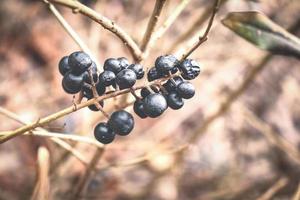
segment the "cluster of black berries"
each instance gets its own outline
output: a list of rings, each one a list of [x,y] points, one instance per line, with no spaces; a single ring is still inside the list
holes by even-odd
[[[175,110],[180,109],[184,104],[183,99],[189,99],[193,97],[195,93],[195,89],[193,85],[187,81],[196,78],[200,72],[200,66],[192,59],[187,59],[180,63],[173,55],[159,56],[155,62],[155,66],[148,71],[147,78],[149,82],[162,78],[169,78],[163,85],[155,84],[141,89],[141,97],[137,97],[133,107],[135,112],[139,117],[144,118],[149,117],[154,118],[159,116],[169,107]],[[91,85],[95,84],[97,95],[102,96],[105,92],[107,87],[111,86],[116,89],[124,89],[133,87],[137,79],[142,79],[145,74],[143,68],[140,64],[129,64],[128,60],[124,57],[118,58],[110,58],[105,61],[103,67],[103,72],[98,75],[97,66],[86,53],[79,51],[62,58],[59,63],[59,71],[64,76],[62,82],[63,89],[70,94],[75,94],[82,91],[84,97],[90,99],[94,97]],[[114,139],[116,134],[124,136],[129,134],[132,130],[134,126],[134,119],[131,114],[124,110],[119,110],[111,114],[107,123],[102,122],[97,125],[94,130],[95,139],[104,144],[111,143]],[[88,108],[94,111],[99,111],[99,107],[92,105]],[[104,104],[102,100],[99,104],[103,107]],[[179,75],[175,75],[179,71]]]
[[[149,82],[153,81],[157,79],[170,76],[180,71],[180,75],[171,78],[159,88],[152,86],[148,88],[142,88],[141,93],[142,98],[135,101],[134,106],[134,111],[139,117],[144,118],[148,117],[155,118],[159,116],[169,107],[175,110],[182,108],[184,104],[183,99],[188,99],[192,98],[195,94],[195,89],[193,85],[189,82],[184,80],[191,80],[195,78],[199,75],[200,71],[200,66],[195,61],[191,59],[187,59],[180,63],[173,55],[167,55],[158,57],[155,62],[155,67],[151,68],[148,73],[147,76]]]

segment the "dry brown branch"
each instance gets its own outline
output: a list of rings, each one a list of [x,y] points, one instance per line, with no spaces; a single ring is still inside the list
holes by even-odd
[[[290,143],[278,133],[277,133],[273,130],[271,126],[261,120],[252,112],[243,106],[240,106],[245,116],[246,121],[251,125],[260,131],[266,138],[269,142],[280,149],[284,152],[298,164],[300,165],[300,153],[297,148]]]
[[[141,44],[141,49],[143,52],[147,51],[146,49],[148,48],[149,42],[153,36],[154,31],[157,25],[157,23],[162,11],[162,9],[166,1],[167,0],[156,0],[155,6],[150,18],[149,22],[148,23],[147,28],[142,41]]]
[[[144,53],[145,57],[147,57],[152,47],[156,44],[157,40],[161,38],[163,35],[170,27],[175,21],[177,18],[188,4],[191,1],[189,0],[182,0],[178,6],[177,6],[172,13],[158,30],[154,32],[152,37],[150,39],[148,46],[149,47],[145,49]]]
[[[60,13],[55,7],[53,4],[49,3],[49,1],[45,0],[43,0],[47,5],[49,9],[53,14],[65,30],[75,42],[81,49],[81,50],[85,52],[93,59],[97,66],[99,66],[99,64],[96,58],[92,52],[80,37],[76,32],[64,18]]]
[[[50,137],[51,140],[74,155],[82,164],[86,165],[89,163],[85,159],[83,155],[66,142],[60,139],[68,139],[72,138],[74,141],[78,141],[82,142],[85,141],[88,143],[93,144],[99,148],[103,148],[103,145],[99,144],[95,141],[93,139],[92,143],[91,140],[83,137],[81,136],[74,136],[61,134],[48,132],[45,130],[41,128],[37,129],[39,130],[32,131],[27,134],[28,135],[36,135]],[[23,120],[18,116],[16,114],[9,111],[1,107],[0,108],[0,113],[22,124],[26,124],[24,120]]]
[[[109,92],[97,98],[94,98],[82,103],[74,105],[59,111],[48,116],[47,117],[41,118],[36,122],[23,126],[13,131],[7,133],[1,137],[0,138],[0,144],[5,142],[28,131],[30,131],[38,127],[40,127],[71,113],[100,101],[118,96],[129,93],[132,90],[130,89],[137,90],[147,86],[143,85],[144,86],[139,86],[128,89],[120,90],[112,92]],[[161,79],[153,82],[149,85],[156,85],[161,83],[161,82],[166,80],[168,78],[163,78]]]
[[[293,196],[292,200],[300,200],[300,183],[299,183],[296,191],[294,195]]]
[[[268,200],[272,198],[275,194],[288,184],[288,178],[284,177],[282,177],[277,181],[262,195],[258,198],[256,199],[259,200]]]
[[[209,17],[213,11],[214,9],[214,4],[210,4],[212,5],[208,8],[204,10],[204,11],[190,27],[175,41],[167,51],[169,53],[173,52],[177,47],[183,43],[188,39],[193,37],[194,34],[198,32],[199,28]],[[228,0],[221,0],[220,5],[221,6]]]
[[[38,151],[37,162],[37,171],[38,177],[31,200],[48,200],[50,196],[50,184],[48,175],[49,171],[49,163],[50,165],[49,158],[49,151],[44,147],[39,147]]]
[[[76,187],[75,188],[74,192],[75,192],[72,199],[79,199],[85,187],[87,182],[89,179],[91,174],[94,170],[98,162],[101,158],[103,154],[105,149],[97,149],[85,172],[84,174],[80,179]]]
[[[80,13],[90,18],[101,25],[104,28],[115,34],[115,35],[121,39],[121,40],[129,50],[135,60],[138,61],[142,59],[142,53],[139,47],[138,46],[128,34],[119,26],[114,22],[97,12],[90,8],[82,4],[78,1],[70,0],[50,0],[48,1],[55,4],[59,4],[70,8],[75,11]]]
[[[221,0],[215,0],[215,4],[214,2],[212,13],[210,19],[208,23],[208,25],[203,35],[199,37],[199,41],[194,45],[193,45],[191,49],[187,51],[188,52],[183,55],[182,56],[181,61],[182,61],[188,57],[203,43],[208,40],[208,35],[210,31],[213,24],[216,13],[218,12]]]

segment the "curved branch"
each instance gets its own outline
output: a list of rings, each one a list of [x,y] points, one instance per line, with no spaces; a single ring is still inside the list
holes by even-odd
[[[109,19],[103,16],[99,13],[88,7],[82,4],[78,1],[70,0],[50,0],[48,1],[55,4],[59,4],[70,8],[77,12],[78,12],[90,18],[101,25],[104,28],[115,34],[116,36],[120,38],[127,47],[135,60],[138,61],[142,59],[142,53],[139,47],[138,46],[128,34],[119,26]]]

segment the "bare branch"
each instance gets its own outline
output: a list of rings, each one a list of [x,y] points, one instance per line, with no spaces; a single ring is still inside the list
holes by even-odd
[[[150,49],[155,45],[157,40],[161,38],[163,35],[170,27],[175,21],[177,18],[188,4],[191,1],[189,0],[182,0],[180,4],[176,7],[172,13],[163,24],[156,32],[154,32],[152,37],[150,37],[150,42],[149,40],[148,48],[145,49],[144,54],[146,58],[149,53]]]
[[[268,200],[272,198],[276,193],[288,184],[288,178],[286,177],[282,177],[272,185],[263,195],[256,199],[259,200]]]
[[[37,161],[38,165],[37,174],[38,177],[31,200],[45,200],[49,199],[50,195],[50,183],[48,175],[49,171],[49,163],[50,165],[49,158],[49,151],[44,147],[39,147],[38,152]]]
[[[167,51],[169,53],[173,52],[177,47],[183,43],[197,33],[202,24],[207,20],[213,11],[214,9],[214,4],[213,4],[208,8],[204,10],[204,11],[190,27],[177,39]],[[220,6],[224,4],[227,0],[221,0],[220,5]]]
[[[89,179],[97,164],[101,158],[103,154],[105,149],[97,149],[94,155],[85,172],[83,176],[81,177],[75,190],[74,190],[75,192],[72,199],[79,199],[81,194],[85,187],[87,182]]]
[[[186,53],[182,56],[181,61],[182,61],[192,54],[198,47],[208,39],[208,35],[210,31],[213,24],[214,19],[217,12],[218,12],[221,0],[215,0],[214,6],[213,9],[212,14],[208,23],[208,25],[203,36],[199,37],[199,41]]]
[[[129,93],[132,89],[135,90],[141,89],[144,87],[148,87],[144,85],[142,86],[132,87],[131,89],[127,89],[109,92],[104,95],[100,96],[101,97],[94,98],[82,103],[74,105],[52,114],[46,117],[40,119],[36,122],[23,126],[13,131],[6,133],[4,136],[0,137],[0,144],[5,142],[28,131],[30,131],[38,127],[40,127],[71,113],[100,101],[118,96]],[[148,85],[155,85],[159,84],[163,81],[167,80],[169,78],[163,78],[161,79],[153,82]]]
[[[157,25],[158,20],[161,14],[162,9],[166,1],[167,0],[156,0],[155,6],[149,21],[147,27],[146,31],[143,38],[141,45],[141,50],[144,51],[148,48],[149,42],[153,36],[153,33]]]
[[[115,34],[115,35],[121,39],[121,40],[127,47],[135,60],[138,61],[142,59],[142,53],[139,47],[138,46],[128,34],[119,26],[109,19],[103,16],[99,13],[88,7],[82,4],[78,1],[70,0],[49,0],[49,2],[62,5],[70,8],[77,12],[78,12],[90,18],[101,25],[104,28]]]
[[[96,58],[92,52],[80,37],[76,32],[64,18],[60,13],[55,7],[53,4],[49,3],[50,2],[46,0],[42,0],[48,5],[49,10],[51,11],[58,21],[62,26],[65,30],[75,42],[81,49],[83,51],[87,53],[95,62],[98,67],[99,65],[99,64]]]
[[[299,183],[296,191],[294,195],[293,196],[292,200],[300,200],[300,183]]]

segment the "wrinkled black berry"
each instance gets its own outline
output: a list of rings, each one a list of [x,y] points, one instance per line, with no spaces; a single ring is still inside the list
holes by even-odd
[[[164,56],[160,56],[156,59],[155,63],[155,67],[159,73],[164,74],[167,72],[171,71],[172,69],[177,67],[179,61],[177,60],[175,56],[171,55],[166,55]]]
[[[104,71],[103,72],[99,74],[99,82],[106,86],[108,86],[112,85],[115,81],[116,76],[115,73],[114,73],[111,71],[106,70]]]
[[[128,69],[130,69],[134,71],[137,77],[137,79],[142,79],[144,75],[145,72],[144,71],[142,65],[138,64],[132,64],[130,65],[129,65]]]
[[[122,69],[126,69],[129,65],[129,60],[128,62],[127,58],[123,57],[121,57],[117,59],[120,63],[120,65]]]
[[[108,58],[110,59],[107,59],[104,63],[103,69],[105,70],[115,72],[113,73],[118,74],[122,69],[121,64],[120,66],[120,61],[118,59],[112,58]]]
[[[162,77],[162,75],[157,71],[158,70],[154,67],[150,69],[147,74],[147,78],[149,82],[153,81]]]
[[[173,81],[170,79],[165,83],[163,85],[165,89],[169,92],[176,91],[177,85],[182,82],[183,82],[183,79],[181,77],[177,76],[175,76],[174,78],[173,76]]]
[[[180,109],[184,104],[183,100],[182,99],[178,94],[177,92],[173,91],[174,92],[170,92],[167,96],[167,102],[169,107],[175,110]]]
[[[124,110],[119,110],[121,111],[116,111],[111,115],[109,121],[108,119],[108,124],[111,129],[117,134],[124,136],[124,135],[128,135],[132,130],[134,126],[134,119],[132,115],[128,112]]]
[[[59,70],[60,74],[64,76],[67,72],[71,70],[71,69],[68,63],[68,58],[69,58],[68,56],[64,56],[59,62]]]
[[[91,66],[92,62],[92,61],[88,54],[85,53],[81,51],[78,51],[71,54],[70,55],[68,61],[68,63],[73,73],[78,75],[83,73],[84,72]]]
[[[167,102],[165,98],[162,94],[156,93],[155,94],[151,94],[144,98],[146,99],[143,100],[144,112],[145,114],[150,117],[153,118],[160,116],[167,108]]]
[[[83,76],[81,75],[75,75],[69,71],[64,76],[62,80],[62,84],[64,91],[70,94],[75,94],[79,92],[81,90],[83,82]]]
[[[92,104],[93,105],[88,106],[89,109],[93,111],[99,111],[99,110],[96,105]],[[104,106],[104,102],[102,101],[99,102],[99,103],[102,108]]]
[[[134,112],[141,118],[143,119],[147,117],[147,116],[144,112],[144,108],[143,101],[141,100],[136,100],[134,103],[133,108]]]
[[[177,89],[177,93],[178,91],[179,96],[185,99],[189,99],[193,97],[195,94],[195,88],[191,83],[186,81],[187,82],[183,82],[179,84],[178,83]]]
[[[121,89],[130,88],[135,84],[136,80],[136,75],[133,70],[127,69],[125,69],[123,70],[117,74],[116,79],[116,83],[119,87]]]
[[[186,80],[191,80],[196,78],[200,73],[200,65],[195,61],[191,59],[186,59],[181,63],[179,67],[182,73],[182,77]]]
[[[111,143],[114,139],[115,138],[115,134],[111,128],[105,123],[101,122],[95,127],[94,131],[94,135],[97,141],[101,142],[99,143],[107,144]]]

